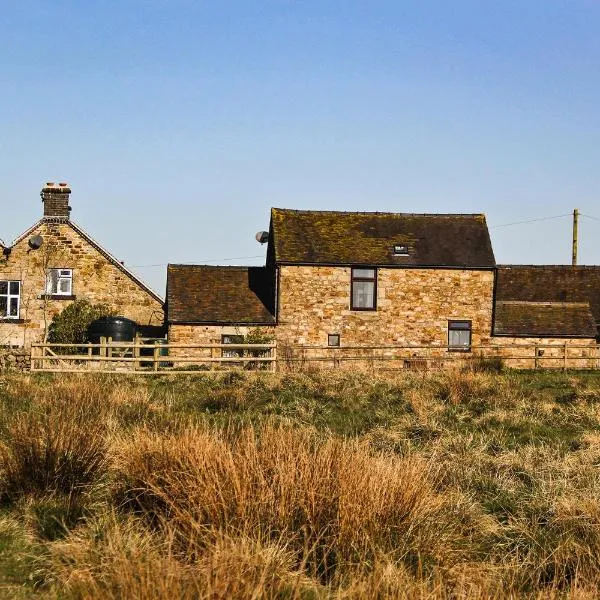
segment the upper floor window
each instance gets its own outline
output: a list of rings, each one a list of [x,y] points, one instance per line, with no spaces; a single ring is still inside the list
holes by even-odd
[[[46,293],[52,295],[59,295],[72,296],[72,291],[73,273],[72,269],[50,269],[47,278]]]
[[[470,320],[450,320],[448,323],[448,349],[452,351],[465,351],[467,352],[471,350],[471,345],[472,325]]]
[[[20,281],[8,281],[4,280],[0,282],[0,317],[5,319],[10,318],[19,319],[20,301]]]
[[[374,268],[352,268],[351,279],[351,310],[376,310],[377,282],[377,270]]]

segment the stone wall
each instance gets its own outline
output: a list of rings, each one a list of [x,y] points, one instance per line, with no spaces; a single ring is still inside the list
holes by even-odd
[[[149,292],[134,279],[112,262],[68,223],[55,223],[43,222],[14,246],[8,257],[0,257],[0,280],[17,280],[21,282],[21,303],[19,320],[15,322],[7,320],[0,321],[0,345],[6,344],[27,346],[31,343],[42,340],[46,326],[51,322],[53,317],[76,299],[85,299],[95,304],[105,304],[118,314],[132,319],[143,325],[162,325],[164,319],[162,302]],[[73,296],[59,298],[46,296],[46,271],[52,268],[73,269]],[[28,240],[37,233],[43,237],[43,244],[37,251],[28,247]]]
[[[5,371],[27,371],[30,367],[30,353],[22,348],[15,348],[7,347],[5,348],[0,348],[0,372]]]
[[[507,367],[524,369],[545,368],[564,368],[575,369],[596,368],[600,367],[599,360],[600,354],[594,339],[562,338],[538,338],[494,337],[489,349],[485,352],[485,356],[499,356]]]
[[[275,328],[271,326],[265,326],[229,325],[225,326],[211,325],[188,325],[170,324],[168,330],[168,345],[189,345],[222,344],[222,335],[241,335],[245,337],[249,334],[263,336],[270,341],[275,338]],[[222,349],[216,348],[169,348],[169,357],[182,357],[191,358],[190,362],[175,362],[175,366],[183,367],[187,365],[194,365],[203,364],[202,359],[222,357]]]
[[[377,294],[377,311],[350,311],[351,268],[341,267],[281,266],[279,274],[279,317],[276,335],[279,344],[294,346],[326,346],[328,334],[341,334],[341,345],[439,346],[441,352],[447,352],[448,332],[448,320],[472,320],[472,345],[477,346],[489,343],[492,327],[492,312],[494,275],[492,271],[444,269],[378,269]]]

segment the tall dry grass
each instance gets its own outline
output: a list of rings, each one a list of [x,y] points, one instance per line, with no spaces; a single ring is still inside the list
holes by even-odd
[[[0,377],[0,488],[5,510],[26,534],[7,546],[0,530],[0,586],[3,580],[2,547],[28,547],[38,562],[23,584],[50,598],[445,598],[596,598],[600,592],[600,437],[600,378],[568,374],[548,377],[473,372],[368,379],[350,374],[226,375],[216,379],[148,379]]]
[[[434,563],[451,563],[460,559],[461,550],[451,546],[453,527],[444,517],[451,512],[442,495],[434,493],[432,467],[417,458],[376,455],[363,443],[332,438],[320,439],[310,431],[268,426],[258,431],[248,427],[238,432],[192,429],[174,436],[163,436],[141,432],[133,439],[124,440],[116,452],[117,478],[121,483],[118,503],[144,517],[149,524],[173,535],[179,551],[192,560],[201,555],[205,546],[221,535],[265,536],[269,539],[283,540],[297,557],[298,567],[322,581],[331,581],[340,566],[370,559],[381,553],[389,553],[415,566],[426,559]]]

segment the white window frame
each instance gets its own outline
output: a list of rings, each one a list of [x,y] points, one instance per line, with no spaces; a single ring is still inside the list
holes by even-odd
[[[19,319],[20,313],[20,304],[21,280],[1,280],[0,283],[7,283],[7,293],[0,293],[0,297],[6,298],[6,303],[7,307],[6,309],[7,315],[0,315],[0,320]],[[11,300],[17,298],[17,307],[16,314],[8,314],[10,310]],[[15,283],[18,287],[18,293],[11,292],[11,287],[14,287]]]
[[[54,296],[73,296],[73,269],[63,268],[53,268],[48,271],[46,286],[46,294]],[[67,291],[61,290],[61,282],[67,282]],[[56,288],[54,288],[54,283],[56,283]]]

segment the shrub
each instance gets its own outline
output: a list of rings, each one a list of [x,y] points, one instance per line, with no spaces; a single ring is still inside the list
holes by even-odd
[[[100,304],[92,304],[86,300],[77,300],[68,306],[60,313],[55,316],[49,327],[48,342],[52,343],[71,344],[83,344],[88,341],[87,334],[87,330],[91,322],[102,317],[114,314],[108,306]]]

